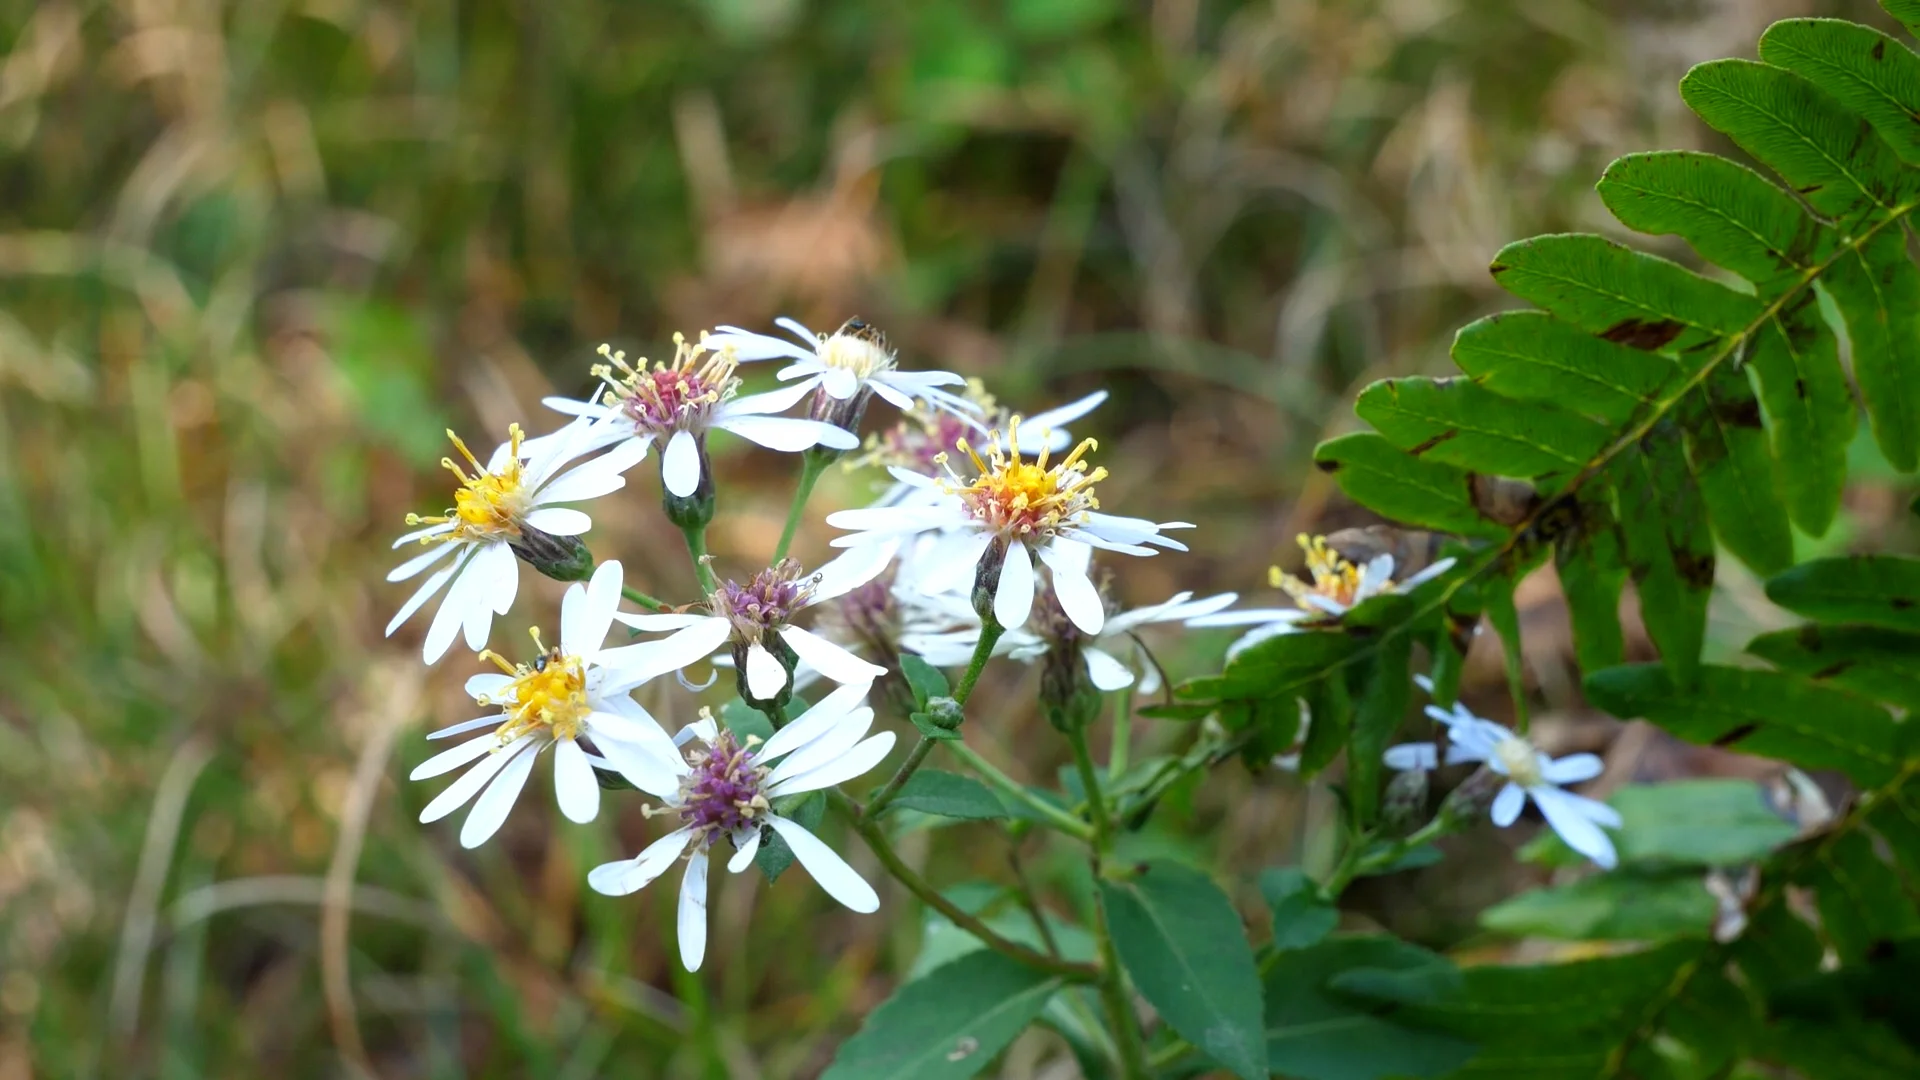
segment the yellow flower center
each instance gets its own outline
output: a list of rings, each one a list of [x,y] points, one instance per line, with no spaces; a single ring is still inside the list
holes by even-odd
[[[1512,780],[1523,788],[1540,786],[1544,781],[1538,754],[1526,740],[1516,737],[1501,739],[1494,747],[1494,753]]]
[[[503,747],[522,735],[544,729],[555,739],[576,739],[590,710],[585,689],[586,666],[582,658],[562,654],[557,647],[549,649],[543,645],[537,627],[530,631],[539,654],[533,663],[515,665],[488,649],[479,658],[490,661],[514,679],[494,694],[476,696],[481,705],[498,705],[504,708],[505,720],[496,730],[496,742]]]
[[[1311,537],[1302,533],[1296,540],[1306,553],[1307,569],[1311,578],[1310,582],[1284,572],[1277,566],[1269,568],[1269,581],[1272,586],[1282,589],[1302,607],[1306,607],[1305,597],[1318,594],[1343,606],[1351,606],[1358,598],[1362,573],[1360,568],[1331,549],[1324,537]]]
[[[441,464],[458,478],[461,486],[455,491],[455,507],[435,516],[407,515],[406,522],[411,525],[455,523],[455,529],[422,539],[422,543],[453,540],[480,542],[521,535],[521,521],[530,508],[520,450],[524,434],[517,423],[509,428],[510,451],[504,465],[496,472],[489,472],[475,457],[464,442],[449,429],[446,434],[474,472],[471,476],[451,458],[443,458]]]
[[[1049,468],[1046,448],[1030,463],[1020,455],[1018,443],[1019,416],[1010,419],[1007,450],[1001,450],[996,432],[985,461],[963,437],[955,446],[970,458],[977,476],[969,483],[953,472],[944,452],[935,460],[946,469],[952,481],[942,486],[959,496],[971,515],[989,529],[1014,537],[1050,536],[1063,526],[1085,520],[1100,505],[1092,486],[1109,475],[1104,467],[1089,468],[1082,456],[1098,446],[1093,438],[1082,440],[1067,456]]]
[[[834,335],[822,335],[815,351],[818,359],[829,367],[849,371],[862,381],[894,367],[895,355],[881,331],[859,319],[849,319]]]

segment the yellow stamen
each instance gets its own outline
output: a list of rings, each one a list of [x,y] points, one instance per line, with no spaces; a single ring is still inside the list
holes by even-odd
[[[1031,464],[1021,458],[1018,443],[1019,416],[1010,418],[1006,450],[1001,450],[996,432],[985,460],[964,437],[956,441],[956,447],[971,459],[976,477],[969,481],[959,476],[943,458],[937,459],[950,477],[942,485],[959,495],[974,517],[988,527],[1013,536],[1051,535],[1065,526],[1084,521],[1088,513],[1101,505],[1091,487],[1108,475],[1104,467],[1089,469],[1083,456],[1098,445],[1093,439],[1084,440],[1065,458],[1049,467],[1045,451]]]
[[[421,539],[422,544],[443,541],[482,542],[520,536],[522,519],[531,507],[521,457],[523,431],[517,423],[510,426],[508,455],[499,471],[490,473],[452,430],[445,432],[472,469],[471,475],[449,456],[440,463],[461,482],[455,493],[455,506],[438,516],[407,514],[407,525],[454,523],[456,528]]]
[[[1277,565],[1269,569],[1269,583],[1285,591],[1302,607],[1308,607],[1305,597],[1318,594],[1343,606],[1351,606],[1358,598],[1362,575],[1361,568],[1341,556],[1328,545],[1324,537],[1312,537],[1302,533],[1296,540],[1306,554],[1306,565],[1311,582],[1282,571]]]
[[[577,737],[590,710],[585,689],[586,664],[578,657],[562,654],[558,648],[548,649],[541,642],[537,627],[530,632],[540,653],[533,664],[511,665],[490,650],[480,655],[513,677],[510,683],[495,693],[475,696],[480,704],[503,706],[506,720],[495,731],[496,746],[504,747],[525,734],[545,729],[554,739]]]

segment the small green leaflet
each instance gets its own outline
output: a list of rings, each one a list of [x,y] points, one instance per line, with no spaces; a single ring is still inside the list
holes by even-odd
[[[965,1080],[980,1073],[1002,1049],[1035,1019],[1062,983],[990,950],[976,950],[903,985],[867,1018],[860,1031],[843,1045],[821,1080]]]
[[[1711,930],[1718,904],[1706,889],[1701,871],[1645,873],[1622,871],[1581,878],[1569,884],[1525,891],[1481,912],[1480,922],[1487,929],[1520,937],[1544,937],[1571,940],[1657,940],[1675,937],[1703,937]]]
[[[1859,623],[1899,630],[1920,631],[1920,559],[1889,555],[1831,557],[1805,562],[1767,582],[1767,596],[1773,602],[1806,617],[1826,621]]]
[[[1409,525],[1485,539],[1504,539],[1508,530],[1475,507],[1472,474],[1462,469],[1410,455],[1377,434],[1363,432],[1342,436],[1320,444],[1315,453],[1315,466],[1331,475],[1350,498],[1391,519]]]
[[[1271,912],[1273,927],[1272,947],[1281,950],[1304,948],[1320,942],[1339,924],[1339,910],[1319,897],[1318,886],[1298,867],[1264,869],[1259,878],[1259,886]]]
[[[976,780],[957,774],[923,767],[909,778],[883,812],[901,808],[952,818],[979,820],[1003,818],[1008,816],[1006,808],[992,791]]]
[[[1833,626],[1806,624],[1800,627],[1760,635],[1749,642],[1745,650],[1781,669],[1902,707],[1910,713],[1920,713],[1920,666],[1914,662],[1920,655],[1920,634],[1863,626]]]

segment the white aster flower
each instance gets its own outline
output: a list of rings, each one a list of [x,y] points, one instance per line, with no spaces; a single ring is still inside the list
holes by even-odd
[[[980,440],[983,445],[998,446],[1012,417],[977,379],[970,379],[962,396],[977,409],[978,416],[930,408],[910,411],[888,430],[867,436],[865,453],[849,463],[856,466],[870,464],[901,468],[930,478],[943,474],[940,459],[962,439]],[[1023,418],[1022,425],[1030,438],[1025,453],[1060,452],[1072,445],[1072,437],[1065,425],[1086,415],[1106,401],[1109,393],[1101,389],[1068,404]],[[873,505],[888,506],[904,502],[936,500],[940,492],[896,480]]]
[[[423,780],[473,765],[426,806],[419,820],[433,822],[474,800],[460,834],[461,845],[472,849],[499,830],[542,751],[553,748],[555,797],[563,814],[577,823],[596,818],[601,791],[592,769],[597,762],[624,772],[656,770],[678,755],[674,743],[650,714],[625,692],[610,689],[623,680],[621,671],[607,667],[602,646],[621,596],[622,572],[618,561],[599,565],[588,584],[573,583],[563,597],[559,646],[545,648],[536,629],[531,633],[539,654],[531,664],[514,665],[490,651],[480,654],[501,668],[500,672],[474,675],[465,686],[478,703],[494,709],[486,715],[433,732],[429,739],[441,739],[487,728],[491,731],[429,758],[410,774],[410,780]]]
[[[966,480],[942,460],[948,478],[935,480],[900,468],[889,469],[897,479],[936,494],[925,502],[840,511],[827,517],[827,523],[852,532],[831,542],[838,547],[857,547],[928,532],[945,534],[924,561],[927,570],[913,586],[928,594],[965,590],[982,558],[1000,560],[993,603],[994,619],[1009,631],[1024,626],[1031,612],[1037,584],[1034,557],[1049,567],[1055,592],[1073,623],[1086,633],[1099,634],[1105,620],[1105,608],[1087,571],[1091,547],[1140,556],[1157,554],[1149,544],[1185,551],[1185,546],[1161,534],[1164,530],[1193,527],[1185,522],[1161,523],[1100,513],[1093,486],[1107,475],[1104,468],[1089,469],[1082,458],[1098,444],[1088,438],[1050,468],[1046,449],[1031,463],[1020,456],[1019,416],[1010,422],[1005,451],[995,441],[984,461],[964,438],[957,445],[970,458],[974,479]]]
[[[788,667],[774,651],[782,647],[827,678],[842,685],[867,685],[887,671],[816,633],[792,624],[801,611],[869,582],[885,569],[893,554],[892,545],[881,544],[846,552],[811,575],[803,575],[800,564],[791,558],[758,573],[745,584],[727,581],[707,599],[708,613],[616,614],[617,620],[642,631],[673,631],[667,638],[630,645],[619,651],[628,676],[636,682],[682,669],[731,644],[735,666],[744,673],[746,688],[756,700],[773,700],[789,686]]]
[[[402,607],[385,629],[388,636],[445,586],[452,582],[427,632],[422,654],[427,664],[438,662],[462,627],[469,649],[485,647],[494,614],[506,614],[516,597],[519,574],[516,552],[532,556],[590,530],[592,520],[583,511],[554,505],[596,498],[624,487],[623,472],[640,459],[626,446],[559,473],[560,466],[577,456],[596,437],[587,420],[578,420],[543,441],[538,453],[527,455],[518,424],[484,467],[451,430],[447,434],[472,470],[471,476],[449,457],[441,461],[460,481],[453,508],[438,516],[407,515],[408,525],[425,525],[397,539],[394,548],[413,542],[432,548],[389,572],[388,582],[405,581],[438,566]]]
[[[678,935],[682,962],[690,972],[702,966],[707,935],[707,889],[710,848],[724,836],[736,850],[726,866],[736,874],[750,866],[768,827],[786,841],[800,864],[831,897],[856,912],[869,913],[878,909],[878,894],[849,864],[805,827],[772,811],[772,799],[828,788],[867,773],[890,753],[896,737],[889,731],[866,737],[873,720],[873,709],[858,704],[867,691],[862,687],[842,687],[776,732],[763,744],[751,738],[743,744],[708,721],[704,736],[708,748],[683,759],[647,763],[658,767],[624,773],[636,786],[664,802],[662,813],[678,816],[680,827],[646,847],[635,858],[602,864],[589,872],[589,886],[606,895],[628,895],[650,884],[684,854],[688,855],[678,906]]]
[[[1425,712],[1449,728],[1445,763],[1482,762],[1494,773],[1508,778],[1491,803],[1490,818],[1498,828],[1514,823],[1529,798],[1539,808],[1549,825],[1571,848],[1609,870],[1617,864],[1615,849],[1602,827],[1619,828],[1623,822],[1617,811],[1604,803],[1563,790],[1561,786],[1591,780],[1603,771],[1602,759],[1592,753],[1579,753],[1555,759],[1539,751],[1525,739],[1500,724],[1478,717],[1457,702],[1450,710],[1429,704]],[[1389,767],[1402,770],[1435,768],[1441,759],[1434,743],[1426,742],[1391,746],[1383,757]],[[1415,680],[1431,692],[1432,684],[1423,677]]]
[[[912,409],[917,398],[937,409],[958,412],[973,411],[977,406],[939,387],[964,384],[963,377],[948,371],[905,372],[896,368],[896,354],[880,331],[859,319],[851,319],[832,335],[816,334],[792,318],[781,317],[775,323],[797,337],[797,342],[723,325],[707,339],[712,348],[732,348],[741,362],[783,358],[795,361],[776,374],[781,381],[800,380],[791,391],[802,394],[818,386],[830,400],[848,403],[845,428],[856,428],[865,392],[869,391],[904,411]]]
[[[684,498],[696,493],[708,469],[703,443],[709,429],[725,430],[769,449],[795,453],[818,445],[843,450],[859,446],[857,435],[820,420],[769,415],[786,411],[801,400],[810,387],[803,385],[745,397],[735,397],[741,385],[734,351],[707,335],[694,344],[675,334],[675,360],[651,365],[642,357],[637,368],[628,363],[624,354],[602,346],[599,353],[609,361],[592,369],[604,387],[597,400],[577,401],[562,397],[544,398],[545,405],[558,411],[597,420],[594,445],[634,444],[634,460],[641,460],[655,440],[664,440],[661,469],[663,484],[671,494]]]
[[[1380,554],[1363,565],[1353,564],[1331,548],[1324,537],[1301,535],[1297,540],[1305,552],[1310,581],[1285,573],[1277,566],[1269,568],[1269,584],[1284,591],[1295,601],[1296,607],[1249,609],[1204,615],[1189,622],[1192,627],[1255,626],[1228,648],[1228,659],[1261,640],[1297,630],[1300,623],[1319,618],[1338,617],[1365,600],[1389,592],[1410,590],[1447,572],[1456,562],[1450,557],[1437,561],[1403,581],[1394,582],[1395,558],[1390,554]]]

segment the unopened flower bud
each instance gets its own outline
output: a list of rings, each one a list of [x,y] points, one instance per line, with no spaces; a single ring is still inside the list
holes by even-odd
[[[665,488],[663,476],[663,508],[666,516],[674,525],[684,530],[704,529],[712,520],[715,512],[715,491],[712,478],[713,474],[703,435],[696,435],[695,440],[699,459],[700,481],[691,495],[678,496]],[[664,472],[664,453],[662,459]]]
[[[1429,772],[1423,769],[1411,769],[1396,774],[1386,789],[1382,807],[1382,825],[1390,836],[1405,836],[1424,822],[1430,789]]]
[[[1096,719],[1101,708],[1102,696],[1086,675],[1085,663],[1077,648],[1067,649],[1054,648],[1048,652],[1042,666],[1040,693],[1040,703],[1044,715],[1057,730],[1068,732],[1084,729]]]
[[[1002,535],[994,539],[983,552],[976,566],[975,579],[970,599],[974,610],[984,623],[994,622],[994,603],[1010,541]]]
[[[564,582],[586,581],[594,571],[594,560],[588,548],[578,537],[553,535],[523,524],[518,538],[509,540],[509,545],[516,555],[545,576]]]
[[[1505,777],[1482,765],[1459,786],[1449,793],[1440,808],[1439,815],[1449,826],[1451,830],[1456,830],[1476,823],[1486,815],[1497,793],[1508,782]]]
[[[930,699],[921,711],[930,718],[935,725],[946,730],[958,730],[964,719],[964,708],[951,696],[941,696]]]

